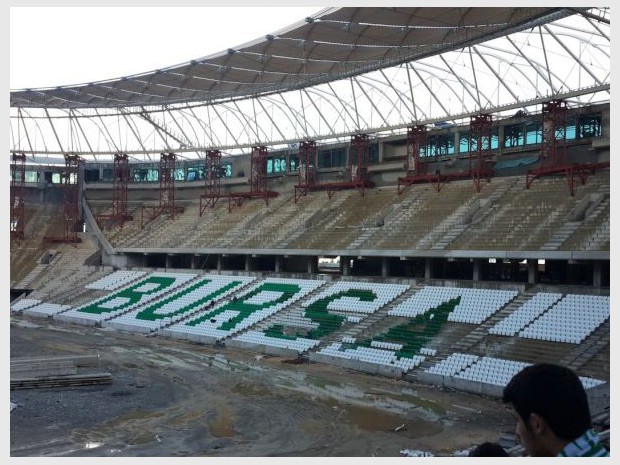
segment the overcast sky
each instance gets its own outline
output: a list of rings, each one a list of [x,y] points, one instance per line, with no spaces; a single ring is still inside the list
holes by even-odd
[[[11,6],[10,11],[10,89],[36,88],[85,83],[141,73],[182,63],[233,47],[281,29],[319,11],[322,7],[125,7],[21,7]]]

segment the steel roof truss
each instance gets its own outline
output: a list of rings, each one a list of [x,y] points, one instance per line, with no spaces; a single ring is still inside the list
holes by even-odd
[[[594,80],[597,85],[601,85],[601,81],[596,77],[588,67],[584,65],[581,59],[574,54],[570,48],[566,46],[552,30],[548,26],[544,25],[543,27],[562,47],[578,64],[581,68],[585,70]]]
[[[142,139],[141,138],[136,131],[136,130],[133,126],[133,121],[128,116],[124,114],[122,109],[119,110],[121,110],[120,114],[122,115],[131,131],[142,149],[147,155],[150,161],[151,157],[143,143]],[[155,129],[157,129],[156,126]]]

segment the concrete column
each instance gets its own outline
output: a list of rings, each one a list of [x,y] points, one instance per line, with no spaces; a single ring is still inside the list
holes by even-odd
[[[166,256],[165,265],[166,269],[171,268],[171,258],[172,254],[167,254]]]
[[[475,281],[479,281],[481,280],[482,260],[480,259],[473,259],[473,275],[472,280]]]
[[[201,266],[201,259],[200,261],[201,256],[197,254],[193,254],[191,260],[191,269],[199,269]]]
[[[602,284],[602,269],[601,262],[596,260],[593,264],[593,287],[598,288],[600,288]]]
[[[537,284],[539,279],[538,266],[538,260],[536,259],[528,259],[527,261],[528,277],[528,284]]]
[[[433,276],[433,259],[427,257],[425,260],[425,279],[431,279]]]
[[[317,274],[318,272],[318,257],[314,256],[315,257],[308,257],[308,264],[307,273],[310,274]]]
[[[341,256],[340,259],[340,271],[343,276],[350,276],[351,272],[350,265],[350,261],[349,257],[345,257]]]
[[[221,255],[217,255],[217,266],[216,264],[217,270],[218,272],[222,270],[222,257]]]
[[[282,272],[283,264],[283,257],[281,256],[276,256],[275,259],[275,273],[278,273]]]
[[[389,257],[382,257],[382,277],[388,277],[390,273],[390,266]]]
[[[245,258],[245,271],[252,271],[252,256],[250,255],[246,255]]]

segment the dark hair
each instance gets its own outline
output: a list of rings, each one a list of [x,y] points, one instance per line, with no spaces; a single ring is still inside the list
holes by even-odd
[[[510,456],[502,446],[497,443],[491,442],[485,442],[480,444],[471,450],[468,455],[470,457],[481,457],[504,456]]]
[[[539,363],[528,366],[515,375],[504,389],[502,399],[504,403],[510,403],[529,428],[529,418],[532,413],[536,413],[545,420],[555,435],[562,440],[573,440],[581,435],[592,426],[588,400],[584,387],[576,373],[566,367],[545,363]]]

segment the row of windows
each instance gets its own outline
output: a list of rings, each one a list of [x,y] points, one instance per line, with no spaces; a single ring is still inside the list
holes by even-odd
[[[576,140],[602,136],[602,114],[589,114],[576,117],[568,118],[565,126],[556,127],[556,139]],[[523,147],[528,145],[541,144],[543,140],[543,122],[528,122],[504,126],[504,133],[503,148]],[[455,154],[455,141],[453,133],[443,135],[428,135],[426,146],[420,147],[419,157],[429,157],[438,158],[450,156]],[[479,141],[474,137],[470,138],[470,131],[459,131],[458,136],[458,154],[465,154],[477,151]],[[499,148],[499,127],[491,129],[490,140],[490,149],[495,150]],[[481,137],[482,150],[489,149],[489,135]]]
[[[556,138],[570,140],[602,136],[602,117],[600,113],[569,118],[565,127],[556,127]],[[503,148],[521,147],[543,143],[543,126],[541,122],[527,122],[504,126]],[[426,145],[420,148],[420,157],[425,158],[441,159],[455,155],[455,134],[433,134],[428,136]],[[333,168],[345,166],[347,151],[346,146],[317,151],[317,168]],[[300,163],[298,155],[267,157],[266,174],[296,172]],[[204,164],[189,164],[174,170],[174,181],[195,181],[205,179],[207,173]],[[142,165],[138,168],[130,168],[130,180],[134,182],[159,182],[159,169],[157,165],[148,166]],[[479,141],[470,137],[470,131],[460,131],[457,138],[459,155],[477,151]],[[114,182],[114,172],[113,168],[104,168],[99,178],[99,170],[85,170],[85,182]],[[489,149],[494,150],[499,149],[499,127],[492,128],[490,137],[484,136],[480,141],[483,150]],[[222,162],[219,178],[231,178],[233,174],[232,162]],[[40,181],[41,171],[25,171],[25,183],[36,183]],[[61,173],[44,172],[45,181],[54,184],[62,184]],[[369,144],[369,164],[378,163],[378,144]],[[245,176],[240,171],[238,176]]]
[[[67,182],[70,184],[75,184],[77,178],[75,173],[70,173],[68,180],[63,179],[60,172],[43,172],[26,170],[24,173],[24,182],[29,183],[38,183],[41,179],[41,177],[43,174],[45,182],[52,184],[61,184]],[[14,174],[17,174],[15,175],[19,176],[19,172]]]

